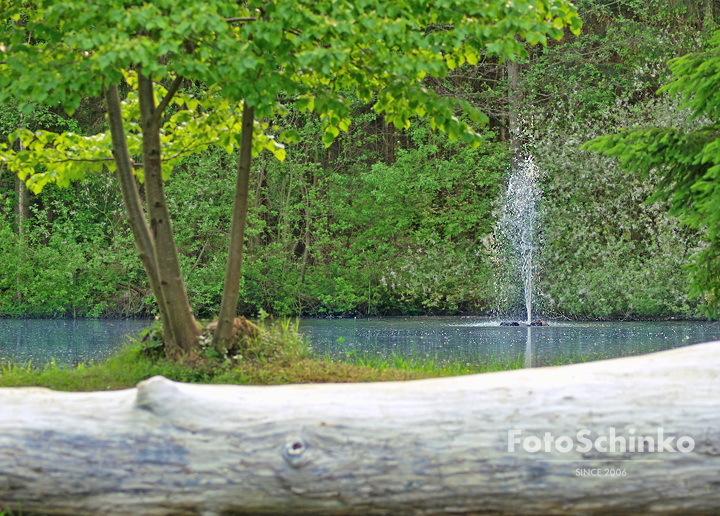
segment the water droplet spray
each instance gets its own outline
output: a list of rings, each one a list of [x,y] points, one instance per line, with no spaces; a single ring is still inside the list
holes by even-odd
[[[533,278],[536,274],[539,245],[538,227],[540,220],[540,204],[542,192],[538,184],[539,170],[531,154],[515,161],[509,180],[500,222],[500,232],[508,247],[507,254],[515,270],[513,276],[517,277],[518,272],[521,279],[528,325],[532,322],[533,288]]]

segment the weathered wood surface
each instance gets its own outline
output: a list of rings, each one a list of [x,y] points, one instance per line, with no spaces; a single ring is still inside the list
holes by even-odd
[[[237,514],[496,514],[531,515],[720,514],[720,341],[644,356],[567,366],[408,382],[251,387],[178,384],[157,376],[130,390],[94,393],[65,393],[37,388],[0,388],[0,508],[16,508],[19,501],[24,514],[222,515]],[[591,438],[607,434],[612,426],[618,435],[655,435],[661,426],[666,436],[692,436],[696,445],[691,453],[578,453],[508,451],[508,430],[520,429],[523,436],[575,436],[580,429],[592,430]],[[625,476],[577,476],[577,469],[625,470]]]

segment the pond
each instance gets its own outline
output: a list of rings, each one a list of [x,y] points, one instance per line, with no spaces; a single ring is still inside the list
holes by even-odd
[[[12,361],[21,364],[31,363],[37,366],[42,366],[54,359],[58,365],[74,366],[92,361],[98,362],[106,359],[128,340],[128,335],[135,335],[150,325],[152,321],[147,319],[104,319],[100,320],[82,319],[0,319],[0,364]]]
[[[521,359],[525,366],[546,366],[565,361],[594,360],[644,354],[707,341],[720,340],[720,324],[707,322],[666,321],[660,322],[571,322],[549,321],[549,327],[500,327],[498,319],[447,317],[393,317],[365,319],[301,319],[300,329],[317,355],[341,359],[350,354],[387,357],[396,354],[438,361],[461,360],[476,364],[495,359],[506,360]]]
[[[720,324],[704,322],[568,322],[550,321],[550,327],[499,327],[499,321],[483,318],[436,317],[390,317],[366,319],[300,319],[300,328],[316,355],[344,359],[350,354],[387,357],[395,354],[422,359],[465,361],[475,364],[495,359],[508,360],[520,359],[527,366],[553,365],[560,361],[593,360],[643,354],[711,340],[720,340]],[[151,320],[0,319],[0,363],[12,361],[40,366],[54,359],[58,365],[71,365],[104,360],[126,342],[129,335],[134,335],[150,325]]]

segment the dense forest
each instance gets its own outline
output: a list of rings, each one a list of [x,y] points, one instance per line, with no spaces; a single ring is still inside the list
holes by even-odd
[[[692,123],[676,98],[655,93],[669,79],[668,60],[706,47],[720,10],[716,0],[582,0],[576,3],[583,22],[582,34],[528,49],[528,57],[514,63],[489,56],[475,65],[464,63],[443,80],[428,78],[425,85],[440,95],[464,99],[490,116],[476,149],[432,131],[428,123],[416,119],[409,129],[398,129],[373,111],[371,103],[355,100],[350,128],[326,148],[319,118],[295,108],[273,123],[298,130],[300,141],[286,145],[287,158],[281,162],[268,152],[254,159],[239,312],[247,316],[265,312],[281,315],[486,314],[512,311],[518,302],[508,292],[497,223],[513,154],[532,153],[542,173],[543,205],[540,311],[555,317],[630,318],[693,317],[702,313],[703,299],[690,297],[685,266],[705,244],[702,232],[679,224],[662,201],[647,203],[656,182],[619,166],[615,160],[579,150],[587,140],[631,126],[685,126]],[[146,316],[154,313],[154,300],[124,215],[119,184],[111,174],[98,174],[64,189],[51,184],[35,196],[15,176],[3,168],[0,177],[0,315],[6,316]],[[182,161],[166,184],[173,225],[193,312],[202,318],[218,313],[222,294],[237,158],[218,147]],[[106,130],[106,105],[101,97],[84,99],[71,117],[58,107],[39,104],[23,115],[12,101],[0,106],[0,136],[4,142],[15,129],[69,131],[89,135]],[[185,81],[182,91],[203,91],[205,84]]]

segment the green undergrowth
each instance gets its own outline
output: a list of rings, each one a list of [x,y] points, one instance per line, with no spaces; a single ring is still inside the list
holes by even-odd
[[[480,373],[523,368],[522,356],[504,360],[493,358],[484,362],[476,360],[468,363],[465,358],[447,359],[426,356],[408,357],[397,356],[381,357],[364,357],[351,353],[342,359],[314,356],[294,323],[287,319],[270,322],[261,322],[262,331],[257,335],[245,337],[231,352],[220,356],[213,349],[207,335],[201,339],[202,349],[197,355],[172,361],[165,358],[160,344],[161,332],[157,327],[144,332],[104,362],[70,367],[59,366],[54,361],[42,367],[31,364],[0,364],[0,387],[38,386],[67,391],[92,391],[128,388],[157,374],[179,382],[254,385],[306,383],[394,381]]]

